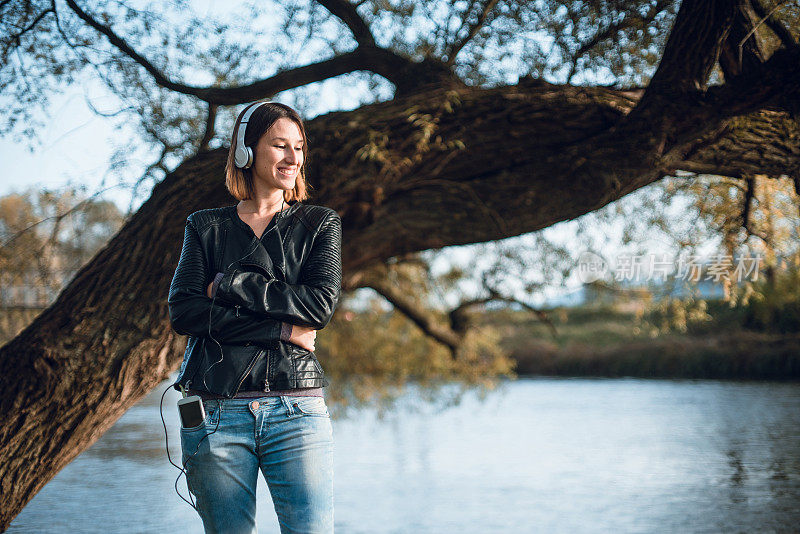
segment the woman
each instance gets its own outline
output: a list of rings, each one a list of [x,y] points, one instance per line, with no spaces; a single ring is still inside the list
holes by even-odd
[[[240,201],[236,205],[197,211],[188,216],[181,255],[168,295],[170,319],[176,332],[190,336],[175,388],[201,397],[207,418],[197,427],[181,428],[181,445],[188,486],[194,496],[206,532],[256,533],[256,487],[259,468],[267,482],[283,533],[333,533],[333,438],[330,417],[321,389],[328,384],[314,351],[316,332],[330,322],[341,291],[341,219],[333,209],[303,203],[308,196],[304,170],[308,148],[303,121],[292,108],[276,102],[259,102],[246,107],[236,120],[226,170],[226,189]]]

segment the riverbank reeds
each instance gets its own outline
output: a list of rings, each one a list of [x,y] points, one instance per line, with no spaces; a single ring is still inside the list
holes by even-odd
[[[754,315],[751,308],[734,310],[719,302],[710,302],[706,309],[713,319],[690,325],[686,332],[660,332],[652,327],[652,317],[637,315],[635,311],[625,312],[613,307],[566,308],[549,310],[548,315],[558,332],[554,337],[548,328],[522,312],[503,311],[486,317],[502,331],[501,345],[516,363],[515,371],[520,375],[536,375],[677,378],[723,378],[783,380],[800,378],[800,332],[785,332],[783,326],[775,331],[760,332],[746,329],[742,325]]]

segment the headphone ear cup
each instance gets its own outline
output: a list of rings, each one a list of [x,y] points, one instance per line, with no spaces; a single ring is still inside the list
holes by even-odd
[[[253,153],[251,147],[245,147],[245,151],[247,155],[247,159],[246,164],[244,167],[249,169],[252,165],[254,161],[254,158]]]
[[[248,155],[249,147],[237,146],[236,150],[234,155],[235,165],[240,168],[248,168],[249,164],[250,156]]]

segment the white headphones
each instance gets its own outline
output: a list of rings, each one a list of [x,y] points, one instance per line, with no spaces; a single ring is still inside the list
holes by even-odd
[[[236,141],[236,146],[234,156],[234,162],[237,168],[241,168],[246,169],[250,168],[254,160],[253,150],[249,147],[245,146],[245,137],[246,127],[249,120],[254,111],[261,105],[272,102],[268,100],[254,103],[245,111],[239,124]]]

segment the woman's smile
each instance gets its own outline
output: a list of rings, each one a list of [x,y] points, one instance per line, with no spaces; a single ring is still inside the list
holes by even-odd
[[[293,177],[297,174],[298,168],[299,167],[293,166],[291,167],[278,167],[278,172],[283,175],[287,177]]]

